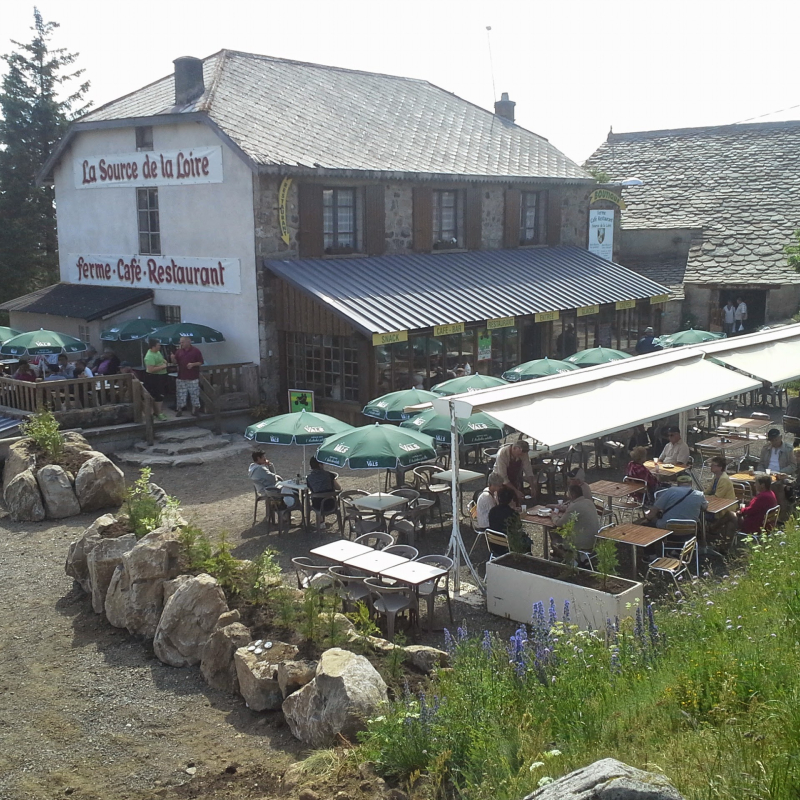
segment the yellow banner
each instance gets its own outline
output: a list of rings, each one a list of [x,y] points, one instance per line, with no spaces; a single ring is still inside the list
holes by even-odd
[[[616,310],[622,310],[626,309],[635,308],[636,304],[636,300],[627,300],[621,301],[616,302],[615,306]]]
[[[559,311],[552,311],[548,312],[541,312],[535,314],[535,322],[544,322],[558,320],[559,318]]]
[[[516,321],[514,316],[508,316],[510,317],[505,317],[490,319],[486,321],[487,329],[491,330],[509,327],[514,327]]]
[[[603,200],[616,204],[621,210],[626,210],[626,205],[623,199],[615,193],[607,189],[596,189],[590,196],[590,204]]]
[[[577,308],[577,316],[580,317],[598,314],[600,310],[599,304],[595,304]]]
[[[281,239],[287,246],[290,242],[290,237],[287,218],[287,203],[289,190],[292,183],[292,179],[287,177],[283,179],[280,186],[278,199],[279,217],[279,222],[281,234]]]
[[[656,304],[665,303],[669,301],[670,295],[668,294],[661,294],[663,295],[651,296],[650,301],[651,305]]]
[[[442,325],[434,326],[433,331],[433,337],[439,337],[463,333],[465,327],[465,323],[457,323],[446,325]]]
[[[373,334],[372,338],[373,346],[380,346],[400,342],[404,342],[408,341],[408,330],[402,330],[393,332]]]

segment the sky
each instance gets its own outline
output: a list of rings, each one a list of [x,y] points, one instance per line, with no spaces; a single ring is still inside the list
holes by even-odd
[[[800,119],[800,89],[796,59],[800,3],[795,0],[669,0],[491,0],[336,0],[228,0],[213,3],[206,0],[139,0],[128,4],[79,0],[38,0],[43,19],[60,23],[52,44],[80,54],[77,63],[91,82],[90,99],[98,106],[172,72],[172,59],[187,55],[202,57],[226,48],[342,67],[425,79],[489,110],[504,91],[516,102],[516,122],[546,138],[580,164],[602,143],[611,127],[617,132],[728,124],[748,120]],[[15,49],[10,40],[30,41],[34,3],[6,0],[0,18],[0,54]]]

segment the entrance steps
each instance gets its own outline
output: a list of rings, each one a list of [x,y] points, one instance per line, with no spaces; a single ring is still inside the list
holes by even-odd
[[[155,442],[151,446],[142,441],[135,443],[132,450],[116,453],[116,457],[122,464],[145,467],[175,467],[198,466],[239,455],[253,448],[252,443],[235,434],[223,434],[218,436],[203,428],[192,426],[155,432]]]

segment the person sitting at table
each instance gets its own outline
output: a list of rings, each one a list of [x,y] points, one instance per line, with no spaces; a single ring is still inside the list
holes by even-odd
[[[501,447],[496,457],[495,470],[502,478],[504,486],[513,492],[519,504],[524,503],[525,499],[523,488],[523,477],[528,480],[534,500],[537,490],[537,477],[532,467],[529,455],[529,444],[524,438]]]
[[[581,468],[573,468],[567,472],[567,500],[569,497],[569,487],[575,486],[581,489],[582,496],[591,500],[593,496],[591,488],[585,479],[585,471]]]
[[[759,469],[764,470],[769,469],[774,473],[781,473],[787,475],[796,475],[797,466],[793,448],[790,444],[784,443],[779,429],[773,428],[768,431],[767,436],[768,441],[761,450],[759,461]]]
[[[657,477],[643,464],[647,459],[647,449],[643,446],[637,446],[632,451],[630,455],[631,459],[626,468],[626,476],[637,480],[644,481],[646,485],[646,491],[644,492],[649,500],[658,487],[659,483]],[[638,492],[633,496],[641,501],[643,492]]]
[[[574,520],[571,545],[577,550],[590,551],[594,549],[595,539],[600,527],[600,519],[593,500],[583,495],[580,485],[571,484],[568,489],[568,501],[560,512],[553,516],[553,521],[556,526],[560,526]],[[551,531],[550,536],[556,554],[562,557],[565,555],[564,540],[557,527]]]
[[[336,474],[325,470],[321,462],[312,456],[310,462],[311,471],[306,478],[308,489],[312,494],[332,492],[341,490]],[[312,498],[311,505],[315,512],[317,533],[326,530],[325,514],[333,511],[336,506],[336,499],[332,497],[326,498]]]
[[[651,446],[650,438],[643,424],[636,425],[629,433],[628,444],[629,452],[638,447],[643,447],[646,449]]]
[[[723,456],[713,456],[710,460],[709,467],[713,477],[711,482],[705,491],[705,495],[725,499],[732,500],[736,499],[736,494],[731,479],[726,473],[727,459]]]
[[[756,478],[756,488],[758,492],[748,505],[739,512],[739,530],[746,534],[754,534],[759,532],[764,524],[766,512],[780,504],[772,488],[772,478],[768,475],[761,475]]]
[[[46,381],[60,381],[67,380],[66,376],[62,374],[58,364],[48,364],[45,366],[44,379]]]
[[[13,375],[13,379],[30,382],[36,382],[36,375],[31,369],[28,361],[24,359],[20,359],[17,370]]]
[[[74,377],[74,364],[69,361],[68,356],[64,353],[58,355],[57,363],[59,367],[60,372],[65,378],[70,379]]]
[[[497,472],[493,472],[489,475],[488,484],[479,495],[476,504],[476,512],[475,531],[482,531],[490,527],[489,520],[489,513],[497,504],[497,494],[503,487],[503,479]]]
[[[76,378],[90,378],[94,377],[93,373],[89,367],[86,364],[84,360],[80,359],[75,362],[73,377]]]
[[[96,361],[97,366],[94,371],[96,375],[113,375],[119,373],[120,360],[112,350],[106,349],[102,355]]]
[[[669,442],[664,448],[659,458],[660,462],[684,465],[689,464],[690,452],[688,445],[682,440],[680,430],[677,426],[670,426],[668,429]]]
[[[691,475],[683,474],[676,477],[676,485],[658,492],[652,508],[647,512],[647,520],[659,528],[668,528],[670,520],[696,520],[699,524],[701,512],[707,509],[708,503],[703,493],[693,488]]]
[[[488,516],[488,529],[502,533],[506,533],[506,528],[508,519],[514,516],[518,516],[518,512],[512,505],[515,500],[515,495],[514,491],[506,486],[502,486],[497,493],[497,504],[490,509]]]
[[[281,480],[280,476],[276,474],[274,467],[271,462],[267,459],[263,450],[257,449],[252,452],[252,462],[249,466],[248,474],[254,484],[260,496],[268,491],[277,489],[276,483]]]

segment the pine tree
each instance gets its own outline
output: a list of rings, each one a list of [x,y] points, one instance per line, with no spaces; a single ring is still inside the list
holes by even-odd
[[[78,54],[50,46],[51,37],[58,24],[44,21],[38,9],[34,8],[33,37],[29,44],[12,41],[17,50],[2,56],[7,66],[0,91],[0,249],[0,300],[6,300],[58,280],[58,265],[54,194],[52,186],[36,186],[37,174],[65,132],[70,120],[88,110],[90,104],[82,104],[90,83],[82,82],[72,94],[62,95],[64,86],[82,75],[83,70],[64,72],[76,59]]]

